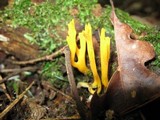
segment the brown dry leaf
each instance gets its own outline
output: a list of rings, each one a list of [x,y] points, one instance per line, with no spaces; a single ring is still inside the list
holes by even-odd
[[[44,107],[38,104],[33,101],[29,101],[28,103],[31,111],[31,118],[36,119],[34,120],[39,120],[43,117],[44,117],[47,112],[47,109]]]
[[[112,7],[111,22],[113,23],[115,36],[116,45],[118,58],[118,68],[117,70],[112,77],[109,84],[107,92],[103,96],[99,97],[95,94],[91,102],[91,108],[92,114],[93,116],[97,114],[99,112],[103,110],[107,110],[109,109],[114,110],[114,112],[120,114],[118,115],[123,115],[144,105],[154,100],[159,97],[160,97],[160,76],[157,75],[146,68],[144,64],[148,61],[154,58],[155,55],[153,47],[151,44],[145,41],[135,40],[131,39],[130,36],[132,32],[132,28],[126,24],[120,22],[115,13],[113,5]]]

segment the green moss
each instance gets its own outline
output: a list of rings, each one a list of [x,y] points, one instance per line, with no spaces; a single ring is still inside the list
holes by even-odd
[[[155,59],[151,64],[152,69],[156,68],[160,68],[160,34],[159,30],[157,30],[154,28],[153,28],[147,31],[147,33],[148,35],[142,38],[143,39],[150,42],[151,43],[152,43],[156,53],[156,58]]]
[[[49,81],[53,84],[57,86],[55,87],[61,88],[64,84],[65,83],[69,84],[68,83],[67,77],[66,77],[62,75],[66,72],[64,68],[63,70],[64,64],[64,57],[61,57],[56,59],[55,60],[50,62],[46,62],[44,66],[41,74],[43,75],[44,79],[44,80],[48,80]]]

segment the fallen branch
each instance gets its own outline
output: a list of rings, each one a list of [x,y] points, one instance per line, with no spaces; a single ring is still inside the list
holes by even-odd
[[[0,73],[4,73],[15,72],[19,72],[30,71],[34,71],[38,68],[36,67],[25,67],[23,68],[8,69],[0,69]]]
[[[12,73],[5,77],[0,81],[0,85],[1,84],[5,82],[11,77],[16,75],[25,71],[30,71],[28,70],[33,71],[34,71],[38,69],[37,67],[23,67],[25,68],[18,69]],[[0,72],[5,72],[7,71],[0,70]],[[11,71],[10,69],[8,72]]]
[[[65,45],[64,47],[63,47],[55,52],[49,55],[48,55],[38,58],[26,61],[12,61],[13,64],[21,65],[32,64],[42,61],[50,61],[54,59],[52,58],[58,57],[58,56],[63,54],[63,52],[66,47]]]

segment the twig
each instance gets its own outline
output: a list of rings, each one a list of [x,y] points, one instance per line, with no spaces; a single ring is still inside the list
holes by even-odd
[[[21,72],[16,72],[12,73],[9,75],[3,78],[0,82],[0,84],[4,83],[5,82],[11,77],[16,75],[20,73]]]
[[[35,62],[46,61],[54,60],[52,59],[58,56],[61,55],[62,55],[64,50],[66,46],[63,47],[57,51],[49,55],[48,55],[38,58],[26,61],[12,61],[13,64],[21,65],[32,64],[37,63]]]
[[[81,118],[78,116],[73,116],[69,117],[57,118],[51,119],[54,120],[79,120]]]
[[[30,71],[34,71],[34,70],[38,68],[36,67],[23,67],[25,68],[21,68],[9,69],[0,69],[0,73],[6,73],[13,72],[17,72]]]
[[[3,92],[4,92],[6,96],[9,100],[10,102],[12,100],[10,96],[7,92],[5,84],[0,84],[1,88],[2,86]],[[2,76],[0,74],[0,82],[2,80]]]
[[[44,81],[42,81],[42,86],[46,88],[47,87],[50,89],[51,89],[62,95],[68,99],[71,100],[72,100],[74,99],[70,96],[61,91],[54,87],[49,84],[46,85],[46,82]]]
[[[1,80],[0,83],[1,84],[7,81],[9,78],[18,74],[25,71],[31,70],[34,71],[32,70],[37,70],[39,68],[35,67],[30,68],[32,67],[24,67],[26,68],[22,68],[18,70],[17,71],[12,73]]]
[[[76,103],[77,107],[77,109],[80,115],[82,120],[88,120],[86,115],[88,114],[86,114],[87,110],[85,106],[80,100],[80,99],[76,85],[72,69],[70,58],[70,51],[68,47],[66,47],[65,51],[64,49],[65,59],[65,63],[67,71],[67,74],[69,82],[71,88],[72,96]]]
[[[25,94],[31,87],[34,83],[34,80],[26,89],[26,90],[17,97],[12,103],[3,110],[0,114],[0,119],[2,119],[14,106],[22,99]]]
[[[142,112],[140,110],[139,113],[142,120],[146,120],[146,119]]]

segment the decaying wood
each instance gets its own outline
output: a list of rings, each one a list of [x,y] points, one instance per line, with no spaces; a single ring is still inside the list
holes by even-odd
[[[9,54],[14,56],[20,60],[27,60],[35,58],[37,58],[39,54],[39,52],[36,46],[35,45],[31,45],[28,41],[23,35],[22,33],[21,33],[17,30],[12,30],[4,28],[5,29],[1,28],[0,31],[0,49],[5,52]]]
[[[48,55],[41,57],[29,60],[23,61],[12,61],[13,64],[21,65],[32,64],[37,63],[35,62],[48,61],[55,59],[53,58],[60,56],[58,55],[62,55],[64,50],[66,47],[65,45],[64,47],[63,47],[55,52],[49,55]]]
[[[8,0],[4,0],[0,1],[0,9],[4,9],[8,4]]]

